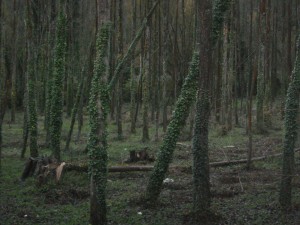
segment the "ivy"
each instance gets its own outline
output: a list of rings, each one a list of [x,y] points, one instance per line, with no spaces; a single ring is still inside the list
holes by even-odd
[[[63,95],[62,97],[63,84],[65,69],[66,40],[66,19],[64,14],[61,10],[58,17],[57,30],[55,51],[54,62],[54,67],[52,85],[50,113],[50,134],[51,148],[53,156],[59,161],[60,159],[60,143],[62,123],[63,105]]]
[[[229,9],[229,7],[231,4],[232,0],[215,0],[213,8],[213,17],[212,36],[212,42],[214,46],[216,43],[222,31],[222,29],[221,29],[223,24],[225,12]]]
[[[284,140],[283,159],[282,176],[280,190],[279,202],[283,208],[287,209],[291,206],[292,184],[292,179],[294,171],[294,151],[295,145],[297,138],[297,133],[298,128],[297,121],[299,105],[300,83],[300,35],[297,42],[297,52],[295,61],[294,70],[292,74],[291,81],[288,88],[286,99],[285,112],[285,133]]]
[[[108,146],[107,141],[107,118],[109,107],[109,102],[110,102],[107,82],[106,77],[107,69],[105,59],[107,52],[111,23],[107,23],[102,25],[101,29],[98,35],[96,45],[97,53],[94,65],[94,72],[92,80],[90,94],[88,110],[89,110],[89,122],[90,130],[88,142],[89,166],[89,174],[91,178],[92,184],[95,187],[97,203],[99,204],[102,216],[106,216],[106,205],[105,194],[107,179],[107,150]]]
[[[199,52],[194,52],[188,75],[185,80],[181,93],[177,102],[169,125],[167,129],[167,132],[162,145],[159,150],[156,162],[154,166],[154,170],[150,178],[146,193],[146,200],[153,202],[158,198],[162,185],[163,180],[168,169],[169,163],[171,162],[173,153],[175,148],[178,137],[184,125],[189,113],[189,109],[196,97],[197,87],[197,77],[199,74]]]

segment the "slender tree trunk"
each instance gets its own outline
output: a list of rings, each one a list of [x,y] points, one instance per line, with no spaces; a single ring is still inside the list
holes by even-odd
[[[264,132],[265,127],[264,126],[264,99],[265,89],[264,91],[265,83],[265,47],[266,43],[265,41],[266,35],[265,31],[266,13],[266,0],[260,0],[259,24],[259,34],[260,38],[259,47],[258,67],[257,88],[257,103],[256,105],[257,109],[257,113],[256,117],[257,121],[257,128],[259,132]]]
[[[118,83],[116,100],[117,104],[116,103],[117,111],[116,119],[117,125],[117,129],[118,137],[117,135],[118,140],[122,140],[123,138],[122,118],[122,114],[123,96],[123,86],[124,74],[122,73],[121,72],[120,77]],[[123,57],[123,0],[119,0],[118,3],[118,56],[119,58]]]
[[[82,94],[83,94],[85,80],[84,75],[85,71],[83,70],[82,72],[80,84],[78,85],[76,97],[74,105],[72,110],[71,117],[71,122],[68,134],[66,141],[65,151],[68,151],[69,149],[70,142],[72,137],[73,130],[76,118],[77,113],[78,111],[78,107],[80,103],[81,98],[83,98]]]
[[[51,0],[50,18],[49,22],[48,39],[48,49],[49,47],[48,56],[48,65],[47,80],[46,91],[45,112],[45,119],[44,124],[46,132],[46,145],[50,145],[50,119],[51,115],[50,114],[52,93],[53,81],[53,74],[54,68],[53,70],[54,64],[54,56],[53,52],[55,37],[55,31],[56,23],[55,25],[56,9],[56,0]]]
[[[135,62],[134,57],[135,51],[132,52],[131,69],[131,85],[130,89],[131,95],[131,104],[130,108],[131,126],[130,131],[131,129],[131,133],[135,133],[136,131],[135,109],[136,105],[136,99],[137,89],[135,69]],[[133,39],[136,31],[136,24],[137,16],[136,18],[137,9],[137,5],[136,0],[132,0],[133,13],[132,16],[132,37]]]
[[[163,0],[163,51],[163,68],[162,85],[163,85],[162,89],[162,94],[163,114],[163,131],[166,132],[167,128],[167,119],[168,121],[167,112],[167,106],[168,102],[167,97],[167,86],[168,80],[170,76],[169,71],[169,53],[170,49],[169,38],[169,0]]]
[[[34,53],[35,48],[33,46],[33,28],[36,24],[33,24],[32,14],[34,13],[32,3],[28,0],[26,5],[27,9],[27,21],[26,25],[27,39],[27,65],[26,80],[28,95],[27,103],[28,105],[28,127],[30,142],[30,153],[31,157],[38,157],[37,132],[37,117],[36,98],[36,94],[35,92],[36,88],[35,81],[36,79],[34,67]]]
[[[0,113],[0,176],[2,172],[2,127],[4,115],[6,108],[6,104],[4,104],[4,98],[2,94],[3,94],[2,85],[0,85],[0,104],[1,106]],[[0,0],[0,77],[4,77],[4,73],[3,68],[4,68],[3,63],[3,55],[2,36],[2,28],[3,24],[2,19],[2,0]],[[4,85],[3,89],[5,87]]]
[[[13,35],[14,39],[13,48],[13,60],[12,67],[13,65],[12,72],[12,81],[11,100],[11,122],[13,123],[15,122],[16,106],[16,83],[17,79],[16,75],[17,71],[17,40],[18,34],[16,14],[17,14],[16,0],[13,0]]]
[[[210,111],[210,83],[212,80],[211,76],[212,72],[211,66],[212,60],[212,41],[211,37],[212,15],[212,1],[208,0],[203,1],[199,0],[196,3],[196,11],[197,9],[196,18],[198,19],[197,36],[197,44],[199,45],[200,55],[199,64],[198,93],[196,107],[196,114],[194,132],[192,152],[193,150],[193,181],[194,185],[193,196],[193,209],[195,216],[204,215],[209,211],[211,199],[210,188],[209,162],[208,149],[208,130]]]
[[[108,76],[107,78],[108,66],[108,59],[107,59],[110,28],[109,17],[109,0],[98,0],[97,9],[98,23],[99,28],[98,29],[96,49],[96,56],[94,70],[90,92],[89,107],[89,117],[90,131],[89,135],[88,148],[90,160],[89,168],[90,174],[90,223],[93,225],[107,225],[107,218],[106,214],[107,210],[106,203],[107,166],[107,150],[108,146],[107,141],[107,118],[109,107]]]
[[[64,75],[65,73],[65,65],[66,43],[66,30],[65,32],[66,19],[63,10],[63,0],[61,0],[60,5],[61,3],[60,10],[58,17],[56,38],[55,55],[53,80],[51,104],[50,113],[51,113],[50,122],[50,132],[51,148],[53,156],[60,162],[60,144],[62,124],[63,108],[63,95],[62,97]]]
[[[248,86],[247,107],[247,123],[248,143],[248,159],[246,167],[249,171],[250,167],[251,169],[253,151],[252,138],[252,114],[254,87],[256,80],[256,69],[252,70],[253,64],[252,57],[250,57],[248,67],[249,73]],[[250,52],[247,54],[251,55],[253,50],[252,51],[253,23],[253,3],[251,0],[250,7],[250,23],[249,42],[249,46]],[[255,58],[253,62],[257,62]],[[256,64],[254,67],[257,68]]]

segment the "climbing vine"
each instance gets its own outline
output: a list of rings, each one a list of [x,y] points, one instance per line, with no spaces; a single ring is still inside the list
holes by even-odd
[[[283,208],[288,209],[291,205],[292,185],[292,181],[294,170],[294,150],[297,137],[297,121],[299,105],[300,83],[300,35],[297,42],[297,51],[295,63],[294,68],[289,86],[287,93],[285,109],[286,114],[285,117],[285,133],[284,140],[283,159],[282,176],[280,190],[279,202]]]
[[[107,69],[105,62],[105,58],[107,54],[108,43],[111,24],[107,23],[102,26],[100,32],[98,35],[96,45],[97,53],[94,65],[94,72],[92,80],[89,103],[88,110],[89,108],[89,122],[90,130],[88,144],[88,151],[90,160],[89,163],[89,173],[91,177],[91,184],[95,189],[96,200],[100,208],[100,213],[106,221],[106,205],[105,194],[107,178],[107,150],[108,146],[107,141],[107,118],[109,107],[109,96],[106,73]]]
[[[146,194],[146,199],[151,202],[154,202],[158,198],[162,185],[163,180],[168,168],[170,162],[171,162],[174,149],[175,149],[177,140],[180,133],[182,129],[189,114],[189,109],[196,97],[197,85],[197,77],[199,74],[199,52],[194,52],[188,75],[185,80],[181,93],[177,102],[169,125],[167,129],[167,132],[162,145],[159,150],[153,173],[151,175],[147,189]]]
[[[214,46],[216,42],[222,31],[222,29],[221,29],[223,24],[225,12],[228,10],[231,4],[232,0],[217,0],[214,2],[213,11],[213,17],[212,36],[212,40],[213,46]]]
[[[62,123],[63,105],[63,98],[62,94],[63,86],[63,82],[65,70],[65,65],[66,43],[66,19],[63,11],[60,11],[58,18],[57,29],[56,41],[54,61],[54,69],[53,74],[51,98],[50,117],[50,136],[51,148],[53,156],[58,160],[60,160],[60,143]]]

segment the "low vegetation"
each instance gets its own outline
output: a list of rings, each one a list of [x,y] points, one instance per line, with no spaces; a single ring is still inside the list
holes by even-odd
[[[0,184],[0,212],[1,224],[86,224],[89,219],[89,178],[87,173],[71,171],[64,172],[59,183],[50,178],[46,184],[40,185],[36,177],[28,178],[23,183],[20,179],[26,160],[20,160],[22,133],[22,114],[17,114],[15,125],[10,123],[8,118],[4,119],[3,134],[3,174]],[[300,202],[300,177],[295,176],[293,186],[293,208],[286,214],[281,211],[278,202],[278,196],[281,168],[281,158],[277,157],[254,163],[254,170],[246,171],[243,164],[211,169],[212,213],[208,218],[202,218],[201,224],[297,224],[300,220],[299,210]],[[135,172],[109,173],[107,190],[108,224],[151,224],[155,225],[176,224],[200,224],[191,220],[192,196],[192,172],[189,168],[192,161],[192,151],[189,147],[191,143],[184,141],[179,143],[175,150],[172,166],[186,167],[186,169],[170,169],[167,175],[169,179],[164,182],[162,192],[158,203],[150,208],[146,208],[141,200],[141,195],[146,189],[146,182],[150,177],[150,172]],[[236,127],[226,135],[221,136],[219,132],[220,128],[212,124],[210,136],[210,162],[247,158],[247,138],[245,129]],[[139,134],[142,127],[137,124],[137,134],[130,134],[130,121],[125,124],[126,138],[122,141],[117,141],[117,128],[113,121],[109,123],[109,166],[124,165],[129,156],[131,150],[147,149],[151,155],[155,155],[159,147],[161,140],[157,142],[142,143]],[[279,117],[273,123],[273,128],[269,129],[267,134],[254,134],[254,142],[255,156],[270,155],[282,152],[282,125]],[[84,126],[80,141],[71,141],[70,152],[62,152],[62,160],[69,163],[78,164],[87,162],[86,144],[88,128]],[[41,116],[38,121],[39,129],[39,149],[40,155],[50,155],[51,151],[44,146],[43,141],[46,135],[42,127],[43,123]],[[70,121],[65,118],[62,133],[63,140],[66,139]],[[296,154],[296,175],[300,170],[298,164],[299,158]],[[150,126],[150,137],[154,137],[155,128]],[[153,165],[148,162],[140,162],[133,164],[144,165]],[[188,124],[182,133],[188,132]],[[160,138],[165,134],[160,133]]]

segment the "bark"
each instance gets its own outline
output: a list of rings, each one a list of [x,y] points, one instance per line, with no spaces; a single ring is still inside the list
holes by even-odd
[[[72,137],[73,130],[79,105],[82,98],[83,98],[82,94],[83,94],[85,79],[84,77],[85,73],[84,69],[83,69],[80,83],[77,89],[77,92],[75,102],[72,110],[71,117],[71,122],[68,134],[66,141],[65,151],[68,151],[69,149],[70,142]]]
[[[153,46],[150,46],[150,23],[148,23],[145,32],[144,56],[144,61],[143,66],[144,66],[143,87],[143,100],[142,98],[143,104],[143,125],[142,138],[142,142],[147,142],[150,140],[149,135],[149,117],[148,113],[149,113],[150,93],[149,91],[150,87],[150,75],[151,77],[150,70],[150,48]]]
[[[152,173],[147,187],[146,194],[146,200],[152,203],[156,201],[160,193],[162,186],[163,180],[168,169],[170,163],[172,159],[173,152],[181,130],[184,126],[189,113],[189,109],[193,102],[194,102],[197,88],[198,65],[199,61],[199,52],[194,52],[194,53],[188,76],[186,78],[181,93],[175,106],[174,112],[167,130],[166,135],[160,148],[157,157],[155,164],[153,173]]]
[[[210,113],[210,86],[212,79],[211,75],[212,71],[211,65],[212,61],[212,35],[211,31],[212,21],[212,3],[210,0],[200,1],[195,1],[197,10],[196,17],[198,19],[197,36],[197,43],[199,46],[199,50],[201,53],[199,61],[198,95],[197,97],[195,122],[192,152],[193,150],[193,211],[195,216],[206,215],[209,211],[211,199],[210,188],[209,158],[208,153],[208,129]]]
[[[261,0],[260,2],[259,23],[259,34],[260,40],[258,45],[259,45],[258,49],[259,53],[258,62],[258,67],[257,88],[257,101],[256,108],[257,106],[256,124],[258,131],[262,133],[265,129],[264,122],[264,111],[263,106],[264,108],[265,82],[265,59],[266,37],[266,30],[265,26],[266,20],[266,0]]]
[[[134,61],[135,63],[134,57],[135,52],[134,49],[132,53],[131,66],[131,84],[130,91],[131,95],[130,100],[131,100],[130,107],[130,112],[131,124],[131,128],[130,126],[131,133],[135,133],[136,131],[135,115],[136,99],[137,87],[136,82],[135,65]],[[132,37],[133,39],[136,31],[136,22],[137,18],[136,14],[137,10],[137,5],[136,0],[132,0],[133,13],[132,16]]]
[[[125,64],[127,63],[131,56],[133,51],[136,47],[141,37],[146,28],[149,21],[157,6],[160,1],[161,0],[157,0],[153,5],[146,17],[144,19],[141,25],[134,38],[129,46],[127,51],[122,58],[117,64],[113,74],[113,76],[109,83],[109,87],[108,87],[110,91],[114,90],[114,88],[120,76],[120,74]]]
[[[99,0],[97,10],[99,30],[98,28],[96,47],[96,55],[89,99],[89,125],[90,129],[88,143],[87,147],[89,155],[90,190],[90,223],[93,225],[107,225],[107,216],[106,195],[107,173],[107,157],[108,159],[107,150],[108,146],[107,139],[107,118],[109,107],[108,76],[107,78],[108,66],[107,64],[108,60],[108,47],[110,31],[109,12],[109,4],[107,0]]]
[[[35,92],[36,88],[35,81],[36,79],[34,67],[34,57],[35,51],[34,53],[35,48],[33,46],[33,28],[36,24],[33,23],[32,13],[34,13],[32,4],[27,0],[27,21],[26,25],[27,39],[27,63],[26,80],[28,96],[27,102],[28,108],[28,128],[30,143],[30,153],[31,157],[38,157],[37,134],[37,117],[36,98],[36,94]]]
[[[66,32],[65,27],[66,19],[63,10],[63,5],[61,7],[58,18],[57,27],[56,40],[54,62],[53,84],[52,86],[50,116],[50,133],[51,147],[52,153],[57,160],[60,161],[60,144],[62,124],[63,108],[63,98],[62,94],[63,88],[63,83],[65,71],[65,65],[66,43]]]
[[[116,103],[117,111],[116,117],[117,127],[117,136],[118,140],[122,140],[123,138],[122,116],[123,96],[123,88],[124,74],[122,73],[121,72],[120,77],[118,83],[116,100],[117,104]],[[118,58],[122,58],[123,56],[123,0],[119,0],[118,3]]]
[[[17,71],[17,40],[18,34],[16,14],[17,14],[16,0],[14,0],[13,3],[13,35],[14,39],[13,48],[13,60],[12,67],[13,65],[12,72],[12,81],[11,100],[11,122],[13,123],[15,122],[16,106],[16,83],[17,79],[16,75]]]
[[[0,106],[1,104],[0,113],[0,176],[2,172],[2,128],[3,120],[6,108],[6,105],[5,96],[2,91],[2,85],[0,85]],[[2,0],[0,0],[0,75],[2,78],[4,74],[3,67],[3,55],[2,36]],[[6,85],[3,87],[4,88]]]
[[[294,164],[295,166],[294,154],[295,150],[294,150],[297,137],[297,121],[299,105],[300,85],[300,36],[298,36],[297,47],[296,45],[297,52],[293,71],[290,84],[287,92],[285,110],[285,128],[284,143],[283,152],[282,173],[280,190],[279,201],[282,207],[286,210],[291,207],[292,199],[292,182],[294,174]]]

